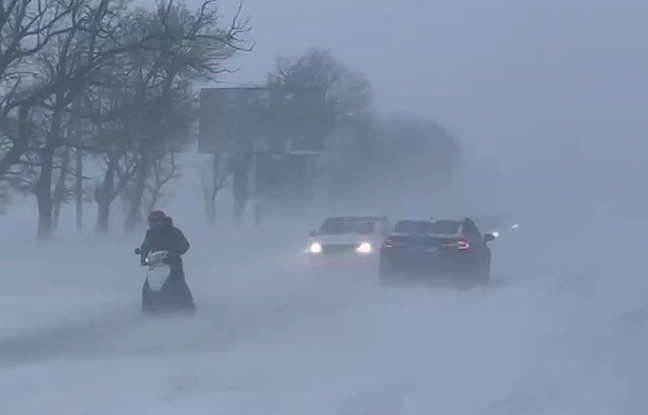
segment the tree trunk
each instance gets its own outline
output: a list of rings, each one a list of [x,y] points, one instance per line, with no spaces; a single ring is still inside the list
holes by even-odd
[[[148,189],[151,191],[150,200],[148,203],[147,210],[148,212],[152,212],[157,204],[160,198],[161,194],[161,187],[157,185],[155,185],[152,189]]]
[[[39,162],[40,172],[35,188],[38,208],[38,223],[37,238],[40,240],[47,240],[51,235],[53,230],[52,226],[53,212],[53,201],[51,188],[53,176],[53,168],[56,149],[59,143],[62,120],[62,108],[55,107],[52,116],[49,133],[45,144],[40,152],[40,158]],[[56,103],[60,103],[60,97],[57,97]]]
[[[77,231],[81,232],[83,225],[83,155],[82,151],[77,148],[76,153],[76,169],[75,193],[76,215],[76,225]]]
[[[97,216],[96,229],[98,233],[108,233],[109,227],[109,223],[110,211],[111,203],[103,201],[106,199],[103,195],[101,198],[97,200],[98,209],[97,212]],[[104,189],[98,188],[102,190]]]
[[[66,195],[66,181],[69,169],[69,164],[71,153],[71,149],[69,146],[63,149],[63,155],[61,163],[60,172],[54,191],[53,206],[52,229],[57,230],[58,226],[62,204],[64,203]]]
[[[115,178],[116,166],[114,162],[109,162],[102,184],[95,191],[95,200],[98,208],[97,212],[96,231],[99,233],[108,233],[109,229],[109,222],[110,210],[113,199],[114,179]]]
[[[149,193],[146,201],[145,202],[147,212],[152,212],[157,204],[161,196],[161,190],[164,185],[164,183],[161,178],[164,160],[160,159],[155,161],[151,170],[150,178],[151,185],[145,186],[145,190],[148,189]]]
[[[46,240],[52,235],[52,219],[53,203],[51,190],[54,156],[54,147],[49,145],[42,149],[40,156],[40,165],[41,171],[35,189],[35,193],[37,198],[38,214],[38,223],[37,238],[40,240]]]
[[[219,156],[214,153],[211,171],[211,187],[209,188],[206,203],[206,218],[208,222],[212,222],[215,220],[216,212],[216,208],[215,203],[216,199],[220,186],[221,181],[220,172]]]
[[[17,163],[22,155],[29,149],[30,139],[30,121],[29,117],[30,113],[30,108],[27,106],[23,106],[18,108],[18,130],[16,139],[11,147],[0,159],[0,180],[4,179],[9,169]]]
[[[146,182],[149,170],[148,162],[143,159],[136,175],[133,187],[129,196],[128,210],[125,225],[125,229],[128,233],[134,231],[136,227],[142,220],[142,204],[145,188],[146,190]]]
[[[76,171],[74,192],[75,202],[76,228],[79,233],[82,229],[83,225],[83,151],[80,149],[82,145],[82,138],[80,124],[80,118],[82,107],[82,99],[79,97],[72,102],[72,112],[70,116],[70,121],[69,136],[73,139],[76,144],[75,155],[75,170]]]
[[[245,211],[246,205],[250,195],[249,182],[249,178],[251,166],[251,156],[245,155],[240,155],[235,158],[232,171],[233,179],[234,220],[241,220]]]

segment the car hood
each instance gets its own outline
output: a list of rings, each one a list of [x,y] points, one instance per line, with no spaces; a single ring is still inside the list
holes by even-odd
[[[312,238],[312,242],[316,242],[323,245],[332,244],[356,244],[358,245],[364,242],[375,243],[376,239],[376,235],[349,234],[343,234],[339,235],[323,235]]]

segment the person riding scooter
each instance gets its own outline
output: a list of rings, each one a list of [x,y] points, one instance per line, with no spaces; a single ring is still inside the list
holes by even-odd
[[[178,308],[193,312],[195,308],[193,296],[186,282],[181,256],[189,250],[190,244],[181,230],[174,226],[173,219],[160,210],[154,210],[148,217],[149,228],[146,233],[145,237],[140,249],[140,262],[144,267],[148,253],[159,251],[168,251],[168,255],[163,262],[171,266],[171,274],[165,285],[170,284],[162,290],[170,290],[170,294]],[[144,311],[148,311],[150,304],[149,298],[150,288],[145,280],[142,295],[142,304]]]

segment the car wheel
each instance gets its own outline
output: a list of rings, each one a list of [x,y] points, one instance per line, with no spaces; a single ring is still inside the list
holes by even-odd
[[[488,261],[481,269],[479,272],[478,279],[478,283],[479,285],[486,286],[490,284],[490,261]]]

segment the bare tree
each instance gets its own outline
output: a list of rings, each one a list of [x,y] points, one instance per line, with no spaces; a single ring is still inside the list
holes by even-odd
[[[178,171],[178,167],[176,163],[176,153],[172,151],[172,152],[165,154],[153,162],[152,173],[148,179],[146,188],[147,194],[147,206],[146,208],[147,212],[152,212],[160,201],[168,195],[161,191],[169,182],[177,176]]]
[[[109,220],[112,202],[118,197],[135,175],[138,161],[132,153],[128,151],[129,145],[129,135],[127,131],[120,135],[121,131],[113,129],[108,131],[104,130],[97,134],[101,136],[101,154],[103,161],[104,171],[103,178],[100,185],[94,189],[94,199],[98,206],[96,222],[96,228],[98,232],[103,233],[108,232],[109,226]]]
[[[140,221],[143,213],[142,202],[146,188],[146,182],[151,173],[156,161],[165,154],[161,151],[168,142],[183,143],[194,139],[197,96],[191,85],[194,81],[214,80],[222,73],[230,70],[222,65],[237,52],[251,50],[244,47],[242,36],[248,32],[247,22],[241,22],[237,15],[229,26],[224,28],[220,26],[217,2],[213,0],[205,0],[200,8],[195,11],[189,10],[184,4],[161,3],[155,13],[145,13],[141,15],[141,25],[149,32],[158,35],[158,41],[154,50],[149,51],[148,62],[153,62],[156,69],[157,88],[151,92],[152,99],[145,116],[147,128],[137,143],[137,150],[140,161],[134,178],[126,222],[126,230],[132,230]]]
[[[324,144],[327,148],[340,153],[356,139],[356,135],[349,132],[350,126],[370,112],[372,105],[372,88],[369,82],[360,74],[342,64],[328,49],[311,49],[297,59],[279,58],[274,71],[268,74],[267,85],[272,88],[311,88],[324,90],[326,94],[326,105],[322,116],[325,120],[321,136],[325,137]],[[309,157],[296,158],[286,157],[283,162],[291,173],[281,181],[283,187],[291,187],[280,194],[293,194],[293,204],[310,199],[312,193],[311,189],[317,178],[315,165],[319,162],[317,158]],[[344,167],[328,163],[328,166],[341,173]]]
[[[54,161],[59,148],[79,144],[72,142],[76,137],[66,137],[62,134],[70,111],[70,104],[79,99],[87,86],[91,84],[95,71],[130,48],[102,40],[115,32],[121,23],[116,17],[124,8],[124,3],[105,0],[94,1],[86,0],[77,4],[67,17],[53,27],[60,28],[47,47],[42,47],[34,57],[34,62],[39,64],[41,77],[48,87],[42,95],[43,100],[33,104],[49,112],[47,132],[41,136],[32,150],[37,156],[38,173],[33,189],[37,199],[39,212],[38,235],[39,239],[45,239],[51,234],[54,208],[56,204],[52,192],[52,183],[54,176]],[[68,172],[69,150],[63,152],[65,162],[60,183],[65,183],[65,176]],[[129,45],[134,48],[139,45]]]
[[[82,231],[83,223],[84,180],[83,176],[84,168],[84,154],[81,147],[82,139],[81,123],[82,97],[78,97],[72,104],[72,113],[69,120],[68,129],[70,136],[70,141],[75,142],[76,146],[74,153],[75,165],[74,169],[75,181],[74,190],[76,217],[76,227],[78,232]]]
[[[237,15],[228,28],[220,26],[216,0],[206,0],[194,11],[171,1],[159,4],[154,11],[142,9],[130,10],[127,0],[73,0],[65,2],[58,0],[13,0],[0,5],[0,89],[8,92],[0,96],[0,182],[5,180],[21,191],[33,191],[37,198],[39,214],[38,237],[43,240],[51,234],[55,218],[66,193],[66,178],[76,172],[77,226],[81,226],[83,151],[98,152],[102,147],[99,143],[108,139],[106,132],[124,134],[127,139],[119,139],[117,145],[103,147],[108,169],[102,188],[112,190],[105,196],[101,191],[97,193],[104,206],[116,197],[113,177],[120,175],[125,184],[135,176],[137,186],[142,188],[156,161],[147,156],[160,137],[171,138],[170,125],[161,125],[177,108],[178,91],[188,91],[188,83],[226,71],[220,64],[238,51],[246,50],[240,37],[248,31],[247,22],[241,22]],[[140,94],[118,104],[121,114],[139,104],[143,107],[135,116],[118,118],[102,109],[106,104],[101,96],[111,88],[120,87],[122,91],[132,87],[139,64],[145,62],[145,75],[151,75]],[[79,132],[82,123],[90,123],[94,132],[89,140]],[[100,111],[84,104],[99,102]],[[71,168],[72,149],[76,158],[75,169]]]
[[[125,66],[131,61],[125,61],[120,72],[108,73],[101,77],[106,85],[99,88],[90,96],[86,103],[86,116],[93,127],[91,139],[87,141],[87,151],[99,156],[104,167],[104,175],[101,183],[94,191],[94,199],[98,206],[96,224],[97,231],[103,233],[108,232],[111,205],[134,177],[140,161],[135,145],[145,127],[142,123],[143,114],[147,105],[148,91],[154,76],[142,65],[137,68]]]
[[[278,58],[275,70],[268,75],[267,85],[270,87],[320,88],[326,91],[328,107],[332,117],[332,122],[341,122],[349,117],[362,112],[371,108],[373,97],[371,83],[360,74],[347,67],[337,60],[329,50],[323,49],[312,49],[302,56],[295,59],[290,59],[283,57]]]
[[[216,216],[216,198],[218,194],[225,186],[232,173],[229,159],[224,155],[214,154],[209,162],[205,166],[201,166],[199,173],[200,175],[201,187],[204,201],[205,217],[208,222],[212,222]]]
[[[461,148],[456,137],[433,121],[422,119],[378,115],[372,109],[372,91],[370,83],[360,74],[342,64],[328,50],[314,49],[295,59],[279,58],[274,71],[268,75],[268,86],[273,87],[294,87],[321,88],[327,91],[327,108],[330,118],[329,133],[325,143],[325,150],[317,162],[318,170],[306,188],[312,187],[317,178],[328,184],[328,194],[333,198],[348,198],[366,199],[368,193],[380,194],[380,189],[392,186],[394,191],[399,190],[400,181],[394,182],[393,178],[421,181],[420,176],[429,185],[447,183],[461,161]],[[307,175],[304,170],[292,176],[303,177]]]
[[[396,116],[382,118],[379,128],[384,146],[383,152],[388,155],[386,159],[398,169],[409,171],[412,177],[425,177],[430,188],[447,184],[462,164],[464,152],[460,140],[449,130],[432,119]]]
[[[129,208],[125,225],[128,231],[132,230],[141,220],[144,210],[143,198],[147,189],[147,183],[154,171],[155,166],[171,152],[171,143],[187,140],[191,133],[191,129],[189,125],[193,111],[183,112],[181,108],[174,104],[181,91],[173,90],[174,84],[163,88],[156,100],[143,115],[148,129],[141,131],[141,137],[134,144],[134,156],[138,160],[134,173],[132,187],[129,196]]]
[[[57,229],[62,205],[70,201],[72,194],[67,182],[69,175],[72,149],[68,146],[64,146],[60,152],[60,166],[56,183],[53,193],[53,199],[52,228]]]
[[[462,148],[457,137],[433,120],[391,115],[365,119],[363,123],[355,126],[353,133],[356,138],[344,151],[340,169],[345,172],[345,177],[339,177],[335,184],[347,197],[352,194],[362,197],[362,190],[375,194],[390,194],[403,191],[402,182],[408,182],[407,188],[414,193],[411,197],[417,197],[422,189],[428,196],[448,185],[462,162]],[[361,169],[353,168],[359,164],[363,165]]]
[[[38,74],[32,68],[33,59],[59,37],[74,29],[73,24],[67,24],[82,6],[84,0],[61,1],[57,0],[11,0],[7,2],[0,2],[0,92],[0,123],[3,135],[2,147],[0,151],[0,181],[5,180],[8,172],[30,148],[30,114],[32,107],[50,94],[56,87],[54,83],[41,82]]]

